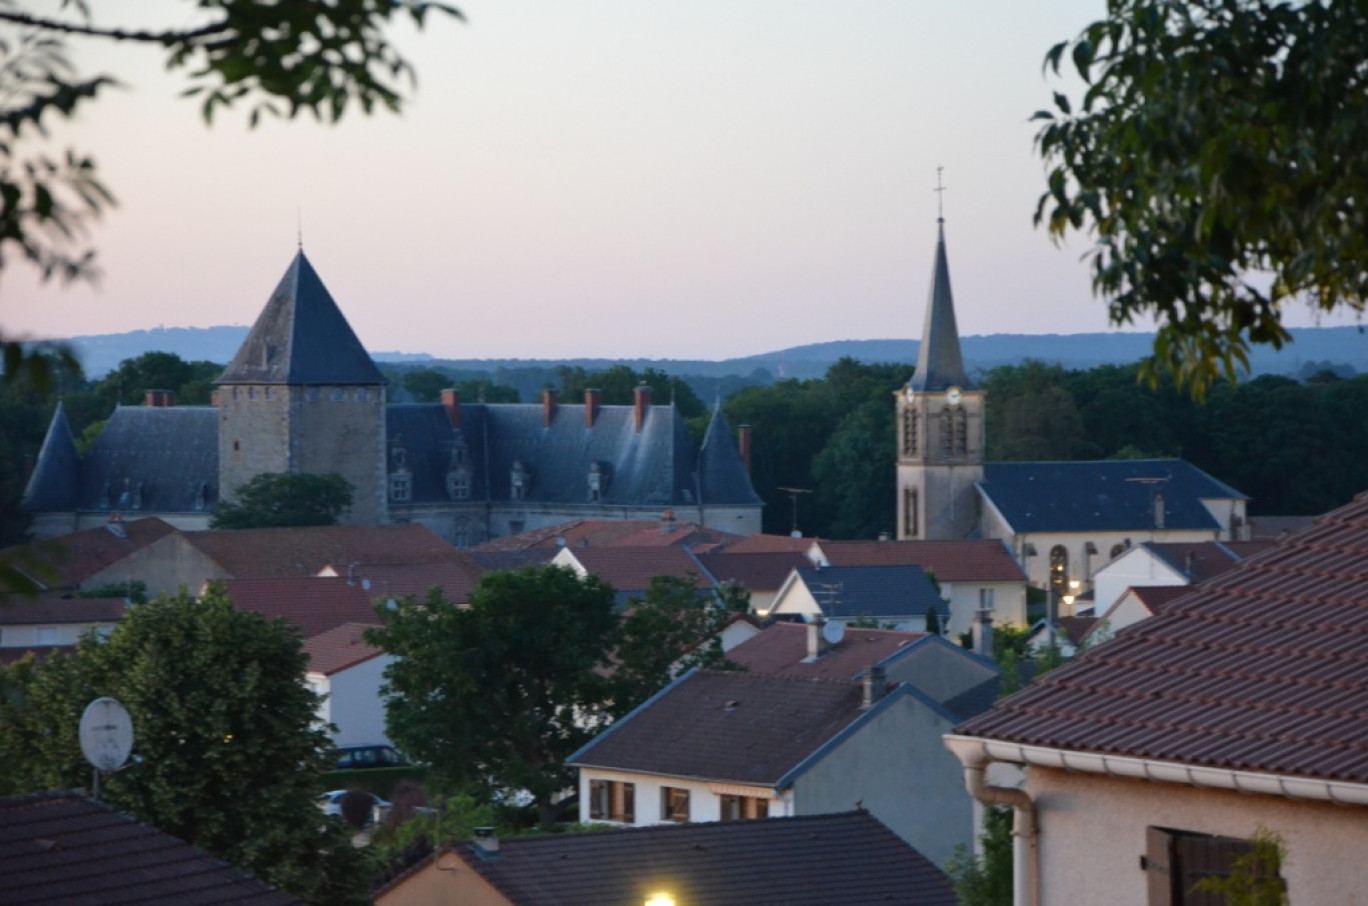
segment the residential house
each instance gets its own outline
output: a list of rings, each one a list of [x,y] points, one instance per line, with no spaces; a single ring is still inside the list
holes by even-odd
[[[175,527],[156,517],[126,520],[115,516],[94,527],[8,548],[0,552],[0,561],[13,568],[31,581],[39,594],[46,597],[57,597],[106,584],[127,584],[107,577],[116,564],[176,532]]]
[[[808,622],[832,622],[850,625],[863,623],[907,631],[926,632],[929,613],[934,613],[943,630],[949,619],[949,606],[937,591],[922,566],[900,566],[832,567],[811,566],[794,570],[775,596],[771,616],[795,618]]]
[[[1248,557],[1268,549],[1274,543],[1270,541],[1225,542],[1206,541],[1186,543],[1143,542],[1127,548],[1094,574],[1094,614],[1099,616],[1115,604],[1128,588],[1142,586],[1183,586],[1199,584],[1221,573]]]
[[[446,845],[375,892],[375,906],[635,906],[676,903],[680,906],[753,906],[768,903],[801,906],[954,906],[956,898],[946,875],[865,811],[777,819],[625,829],[602,832],[526,836],[500,840],[484,834],[471,843]]]
[[[81,636],[89,632],[108,634],[123,616],[129,605],[127,600],[122,598],[58,599],[12,599],[0,607],[0,649],[64,647],[74,646]]]
[[[969,797],[958,782],[958,766],[939,741],[958,719],[947,708],[908,683],[891,686],[877,666],[860,682],[700,670],[687,673],[569,757],[566,763],[579,769],[580,821],[640,826],[669,822],[700,822],[823,814],[863,807],[938,866],[943,866],[957,844],[971,844],[973,812]]]
[[[617,593],[619,604],[632,598],[643,596],[654,577],[668,576],[691,581],[700,590],[711,590],[717,585],[693,552],[683,547],[664,546],[660,547],[630,548],[624,547],[563,549],[550,561],[552,565],[571,569],[579,576],[593,575],[612,586]]]
[[[1098,615],[1098,627],[1110,637],[1120,630],[1164,611],[1171,602],[1185,596],[1190,590],[1189,586],[1183,585],[1135,586],[1129,588],[1108,608]],[[1100,631],[1094,627],[1093,632]]]
[[[1278,871],[1291,903],[1364,903],[1362,854],[1368,847],[1368,657],[1368,495],[1362,495],[1257,557],[1246,559],[1019,693],[958,727],[945,741],[963,764],[966,784],[982,800],[1008,805],[1017,810],[1018,903],[1107,903],[1116,906],[1192,903],[1191,887],[1203,875],[1228,873],[1259,832],[1274,833],[1285,851]],[[984,769],[1001,764],[1023,767],[1026,781],[1018,789],[983,782]]]
[[[389,742],[386,730],[384,701],[380,693],[385,670],[394,658],[364,641],[364,631],[375,624],[345,623],[306,639],[304,649],[309,661],[305,681],[316,694],[322,696],[318,712],[319,720],[336,728],[330,735],[334,744],[340,746]]]
[[[942,596],[949,602],[949,620],[945,631],[953,637],[970,632],[979,611],[990,611],[996,625],[1023,627],[1028,623],[1026,594],[1027,576],[1005,543],[999,540],[970,539],[966,540],[842,541],[817,540],[806,551],[807,558],[814,564],[825,567],[918,566],[934,578]]]
[[[221,583],[229,599],[237,610],[257,613],[270,620],[282,619],[300,632],[301,637],[307,640],[348,623],[378,625],[380,621],[372,594],[359,585],[338,577],[310,577],[299,578],[259,578],[226,580]]]
[[[773,608],[774,600],[779,590],[795,569],[809,565],[809,561],[801,554],[793,552],[735,552],[729,549],[697,553],[698,560],[720,585],[733,587],[748,594],[750,610],[761,618],[767,617]]]
[[[240,906],[302,906],[301,901],[166,833],[115,812],[110,807],[75,793],[57,792],[0,799],[0,900],[9,906],[68,904],[101,904],[105,906],[207,906],[230,903]]]

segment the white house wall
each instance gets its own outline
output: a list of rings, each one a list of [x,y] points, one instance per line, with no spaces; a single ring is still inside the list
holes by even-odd
[[[949,600],[950,617],[946,633],[953,640],[963,633],[970,632],[982,599],[981,592],[987,590],[992,592],[994,624],[998,626],[1010,625],[1023,627],[1027,626],[1026,591],[1026,582],[981,582],[965,581],[949,582],[941,581],[941,594]]]
[[[388,655],[380,655],[330,675],[330,695],[327,703],[331,722],[337,726],[332,742],[337,745],[388,744],[385,726],[384,703],[379,691],[383,681],[383,671],[394,659]]]
[[[653,775],[582,768],[579,773],[580,823],[618,825],[622,823],[590,819],[592,780],[604,780],[633,783],[635,820],[631,826],[645,826],[666,823],[662,811],[662,790],[667,787],[688,790],[690,802],[690,823],[721,821],[721,795],[713,790],[719,785],[705,781],[669,778]],[[769,788],[724,785],[727,791],[770,800],[768,817],[790,817],[794,815],[792,799],[787,796],[776,796],[775,791]]]
[[[1099,615],[1116,602],[1129,588],[1143,586],[1176,586],[1189,584],[1189,579],[1152,552],[1142,547],[1134,547],[1106,565],[1096,573],[1095,588],[1095,612]]]
[[[56,646],[74,646],[85,633],[92,630],[103,635],[108,635],[116,625],[111,622],[92,622],[87,623],[37,624],[8,625],[0,626],[0,648]]]
[[[1067,533],[1034,533],[1011,536],[994,535],[990,537],[1005,538],[1028,577],[1030,584],[1040,588],[1047,588],[1049,577],[1050,551],[1057,545],[1062,545],[1068,553],[1068,580],[1080,582],[1080,592],[1091,588],[1096,573],[1111,560],[1110,551],[1115,546],[1137,545],[1143,542],[1178,543],[1197,543],[1222,539],[1215,530],[1144,531]],[[1086,551],[1087,543],[1092,543],[1099,553],[1088,555]],[[1035,555],[1026,555],[1027,544],[1034,548]]]

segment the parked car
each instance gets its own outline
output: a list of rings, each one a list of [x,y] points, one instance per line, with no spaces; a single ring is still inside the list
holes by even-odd
[[[380,744],[372,745],[354,745],[337,747],[337,756],[336,770],[352,770],[408,766],[409,762],[404,759],[393,746]]]
[[[316,804],[325,815],[342,816],[342,800],[351,790],[335,790],[321,794],[316,800]],[[370,827],[381,823],[391,807],[391,803],[373,794],[362,791],[354,791],[370,797],[372,801],[370,818],[366,826]]]

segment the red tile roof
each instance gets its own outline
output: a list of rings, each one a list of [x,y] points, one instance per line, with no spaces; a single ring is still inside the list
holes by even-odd
[[[298,578],[234,579],[223,582],[230,600],[237,609],[261,614],[269,619],[282,618],[299,629],[304,638],[308,639],[347,623],[378,623],[371,594],[359,586],[339,577],[307,577]]]
[[[762,552],[738,553],[728,549],[722,552],[697,553],[698,559],[713,577],[720,582],[736,582],[748,589],[762,591],[777,591],[794,569],[811,565],[810,561],[800,553],[788,552]]]
[[[485,542],[471,549],[478,552],[508,552],[542,548],[568,547],[573,549],[622,546],[636,547],[717,545],[738,540],[740,536],[705,527],[694,523],[669,523],[664,532],[660,520],[573,520],[563,523]]]
[[[818,546],[832,566],[887,566],[918,565],[931,572],[941,581],[1026,582],[1026,575],[1013,558],[1007,546],[1001,540],[953,540],[949,541],[821,541]]]
[[[45,598],[41,599],[17,599],[8,601],[0,609],[0,626],[41,624],[104,623],[116,622],[122,618],[128,606],[124,598],[77,598],[65,599]]]
[[[347,623],[309,638],[305,642],[304,649],[309,658],[309,671],[331,675],[382,654],[382,650],[367,644],[363,638],[364,630],[377,626],[378,622],[366,623]]]
[[[111,522],[106,525],[9,548],[0,553],[0,559],[12,564],[46,588],[57,590],[69,590],[77,588],[90,577],[157,540],[177,530],[160,518],[152,517],[135,520]]]
[[[475,559],[458,550],[458,559],[442,563],[358,565],[352,572],[351,577],[369,591],[373,598],[401,598],[409,596],[422,600],[433,587],[441,587],[445,600],[463,604],[485,570]],[[333,574],[347,576],[347,568],[334,565],[330,568]]]
[[[236,578],[313,576],[330,564],[344,571],[352,562],[364,567],[385,564],[466,563],[465,555],[424,526],[417,523],[374,527],[340,526],[184,532],[186,540]]]
[[[654,576],[686,577],[691,574],[696,577],[696,586],[711,588],[713,583],[700,563],[688,550],[677,547],[660,547],[628,548],[624,547],[592,548],[572,550],[575,558],[592,574],[611,585],[619,592],[633,592],[646,589]]]
[[[725,550],[732,553],[778,552],[805,553],[819,539],[806,537],[795,538],[787,535],[754,534],[728,545]]]
[[[813,663],[802,663],[808,654],[808,625],[793,623],[776,623],[727,652],[727,659],[753,673],[765,675],[852,681],[868,666],[877,665],[926,637],[925,633],[870,629],[847,628],[842,642],[828,648]]]
[[[0,899],[8,906],[31,904],[100,904],[104,906],[198,906],[231,903],[241,906],[295,906],[297,899],[168,834],[117,813],[104,805],[67,792],[0,799]]]
[[[1174,602],[1159,615],[1123,630],[1113,638],[956,730],[964,735],[1058,749],[1113,754],[1217,768],[1368,784],[1368,526],[1368,493],[1349,505],[1317,519],[1313,526],[1290,536],[1265,554],[1246,560]]]
[[[1142,604],[1154,615],[1164,612],[1170,603],[1191,592],[1192,588],[1188,586],[1180,585],[1176,586],[1134,586],[1129,589]]]

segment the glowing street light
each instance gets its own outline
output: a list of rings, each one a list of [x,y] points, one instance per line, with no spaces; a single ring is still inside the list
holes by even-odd
[[[668,892],[658,892],[649,895],[645,902],[645,906],[676,906],[674,898]]]

